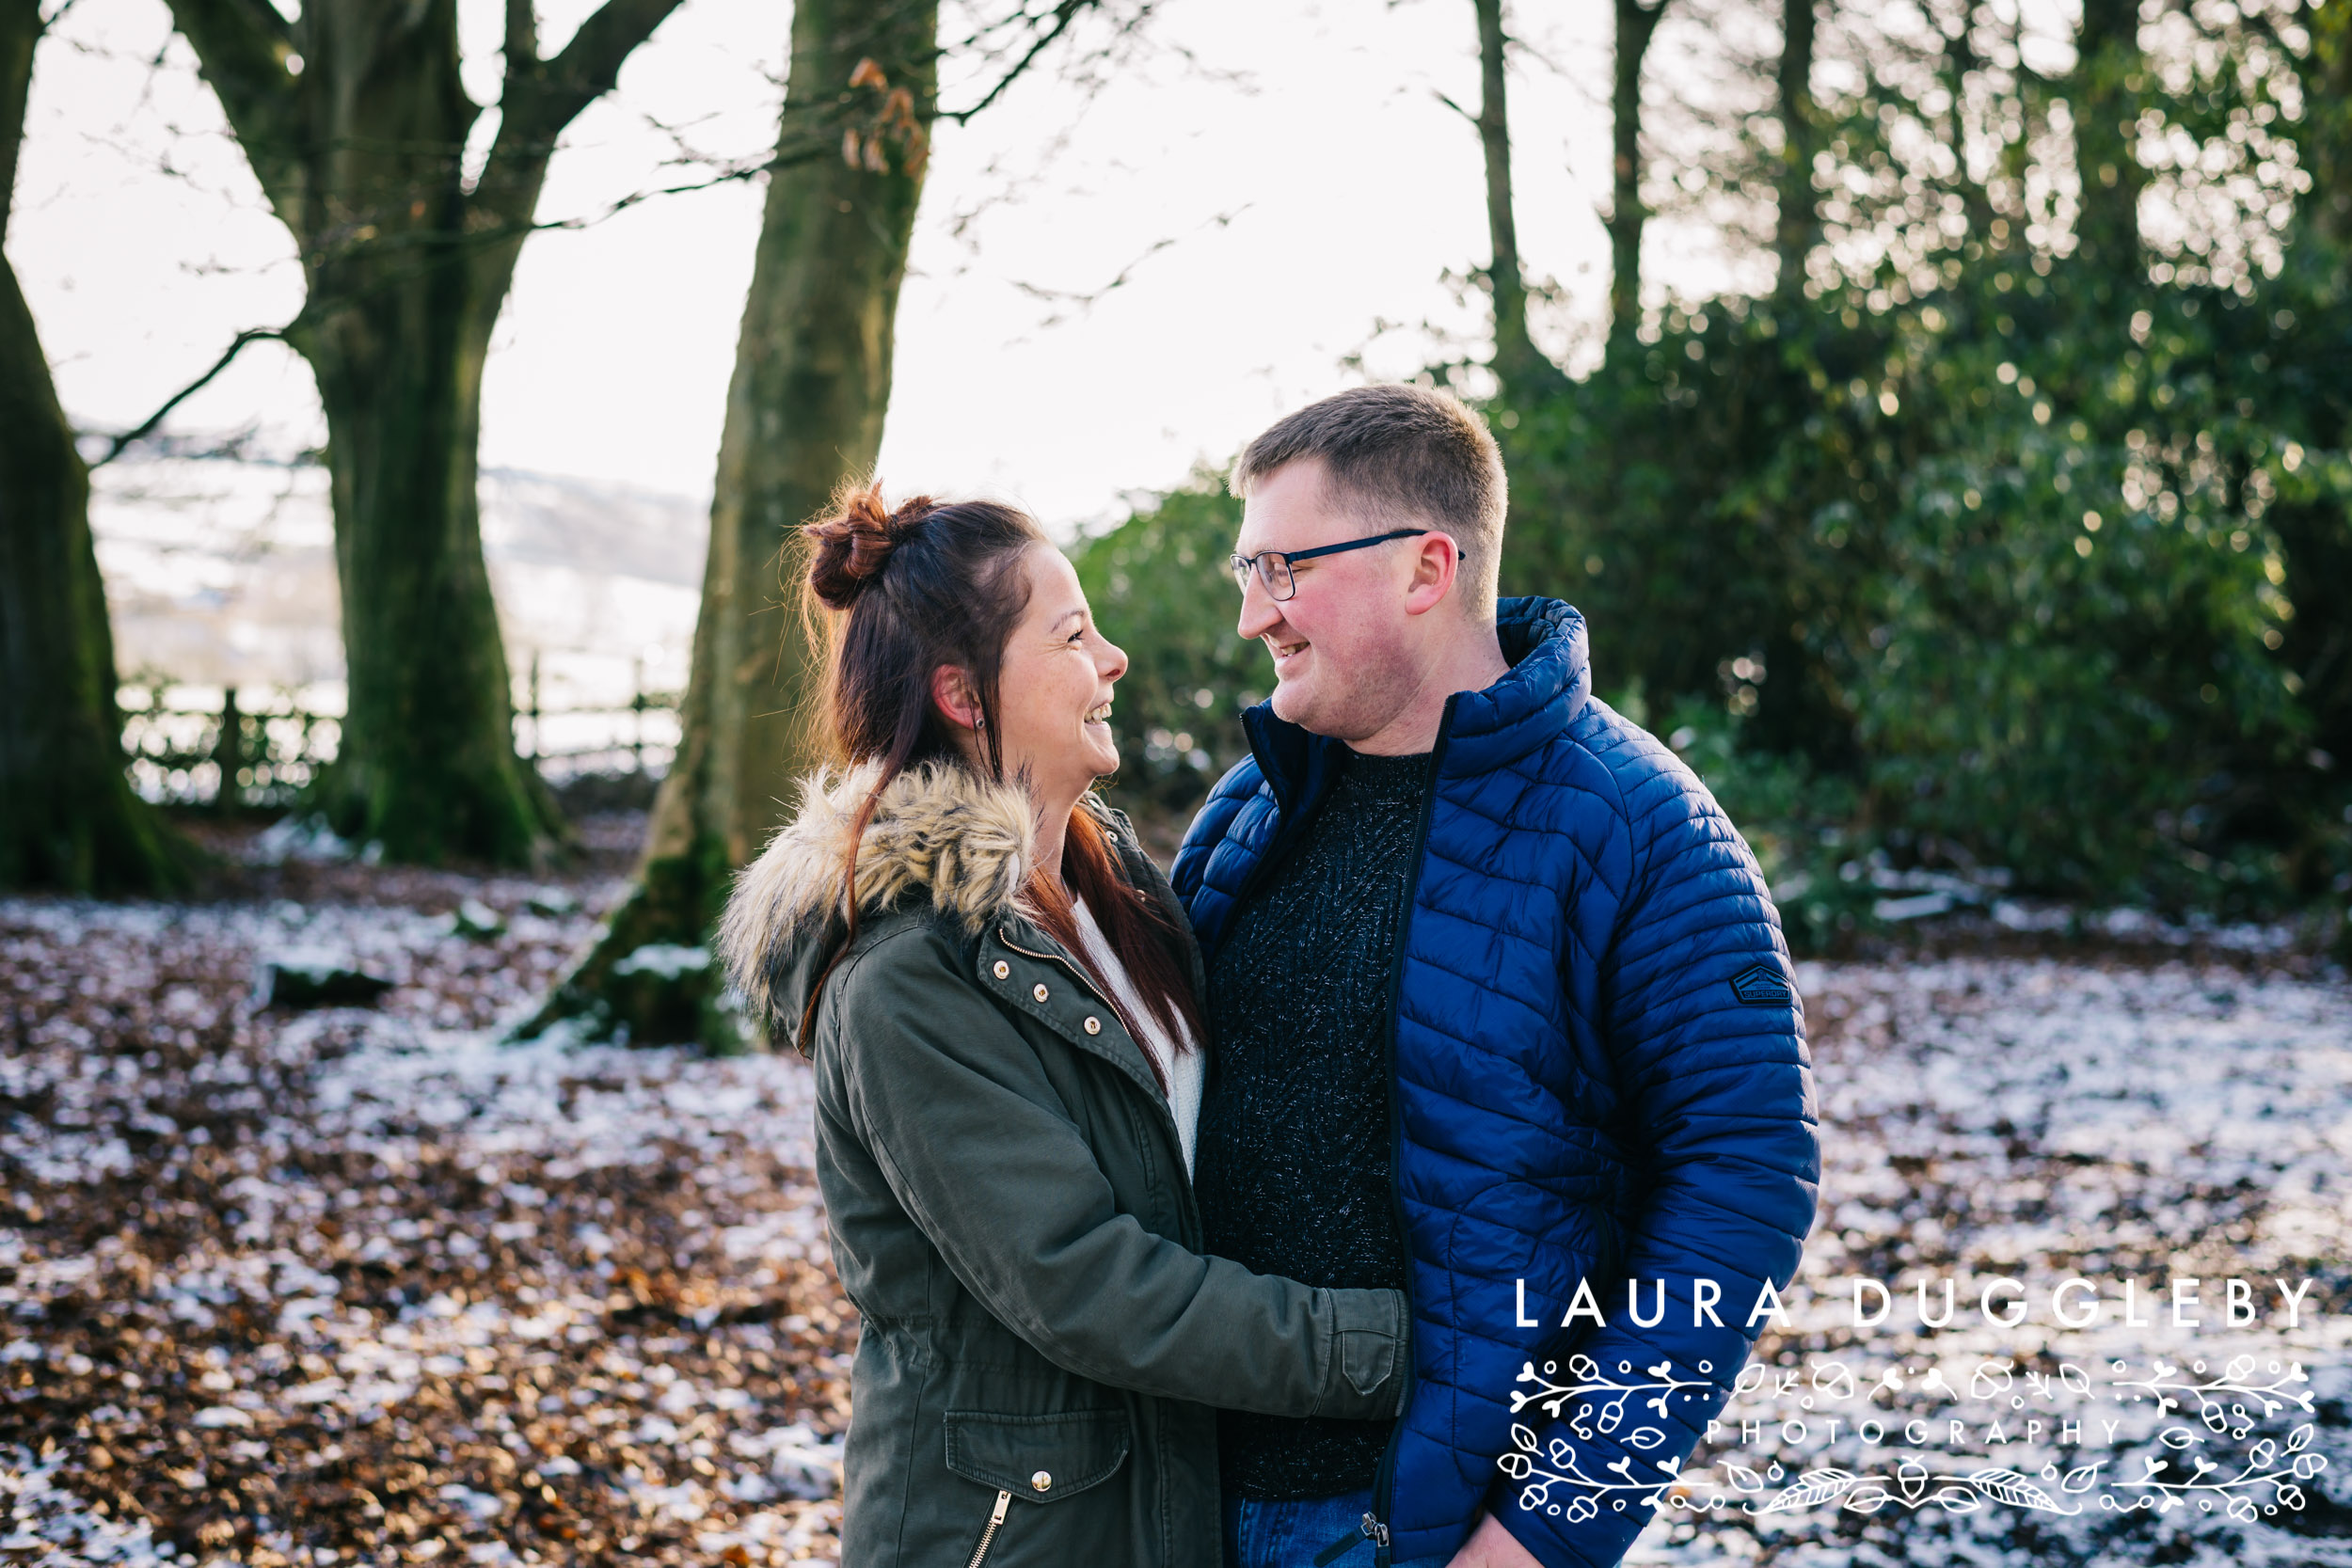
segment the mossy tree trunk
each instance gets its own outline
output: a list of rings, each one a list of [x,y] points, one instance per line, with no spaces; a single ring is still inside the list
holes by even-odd
[[[464,854],[518,865],[540,860],[563,831],[552,799],[514,752],[508,672],[480,543],[476,470],[483,364],[560,133],[584,107],[611,87],[623,62],[680,0],[606,0],[556,55],[541,58],[532,0],[507,0],[500,125],[478,178],[468,179],[462,153],[480,111],[461,85],[456,0],[309,0],[291,23],[267,0],[169,0],[178,29],[189,40],[273,209],[296,240],[306,277],[306,306],[282,336],[311,364],[326,417],[349,697],[338,757],[320,791],[337,831],[380,843],[391,858],[428,863]]]
[[[2352,248],[2352,8],[2333,4],[2305,8],[2300,19],[2310,37],[2310,52],[2303,71],[2306,131],[2300,138],[2309,150],[2304,160],[2313,180],[2302,206],[2312,231],[2342,253]]]
[[[1776,69],[1776,103],[1784,142],[1776,184],[1775,250],[1778,262],[1776,289],[1785,298],[1802,295],[1808,258],[1820,236],[1819,203],[1814,182],[1814,157],[1819,145],[1811,77],[1815,59],[1819,0],[1784,0],[1782,47]]]
[[[2352,766],[2352,599],[2343,585],[2352,581],[2352,511],[2328,485],[2310,485],[2303,493],[2272,505],[2264,519],[2283,547],[2286,576],[2281,588],[2296,611],[2284,627],[2279,657],[2302,681],[2301,705],[2312,718],[2311,745],[2331,761],[2316,778],[2332,783]],[[2312,183],[2300,198],[2290,244],[2339,296],[2352,287],[2352,7],[2332,4],[2304,8],[2298,20],[2311,40],[2301,69],[2304,120],[2296,139]],[[2319,363],[2343,350],[2321,340],[2304,354],[2292,381],[2324,392],[2310,402],[2316,437],[2339,446],[2352,437],[2341,362],[2334,376],[2313,372]],[[2315,892],[2336,876],[2336,864],[2323,853],[2306,855],[2308,890]],[[2348,921],[2338,951],[2352,960],[2352,923]],[[2314,772],[2297,768],[2303,787],[2312,787]],[[2314,333],[2313,324],[2297,324],[2297,333]]]
[[[1507,96],[1508,47],[1502,0],[1473,0],[1479,37],[1482,93],[1479,111],[1473,119],[1481,140],[1491,259],[1487,273],[1495,332],[1494,372],[1507,398],[1522,402],[1558,389],[1565,381],[1561,372],[1534,344],[1529,323],[1529,295],[1517,235]]]
[[[2084,0],[2077,43],[2078,60],[2069,91],[2081,200],[2076,224],[2077,255],[2110,277],[2136,277],[2141,261],[2137,207],[2147,178],[2136,157],[2137,121],[2144,61],[2138,42],[2138,0]]]
[[[938,8],[928,0],[878,11],[849,0],[801,0],[794,9],[787,96],[719,451],[706,575],[677,757],[660,792],[632,893],[523,1033],[532,1035],[566,1017],[628,1022],[639,1038],[646,1028],[614,985],[613,966],[647,945],[701,945],[733,877],[794,807],[796,778],[816,761],[809,736],[811,676],[818,664],[798,611],[796,526],[824,507],[843,477],[869,472],[879,451],[891,382],[897,307],[921,188],[934,100]],[[735,1025],[706,1006],[701,1025],[709,1044],[735,1044]]]
[[[1641,143],[1643,64],[1668,0],[1615,0],[1615,34],[1613,45],[1612,208],[1607,222],[1612,252],[1609,336],[1612,352],[1631,340],[1640,323],[1641,251],[1647,214],[1639,190],[1645,167]]]
[[[88,483],[27,303],[5,254],[0,252],[0,886],[53,887],[81,893],[163,891],[183,882],[191,855],[129,785],[122,749],[110,625],[87,520]],[[36,50],[45,26],[39,0],[0,0],[0,244],[5,244]]]

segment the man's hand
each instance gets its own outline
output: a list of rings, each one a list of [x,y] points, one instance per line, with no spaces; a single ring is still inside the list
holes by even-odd
[[[1540,1562],[1506,1530],[1492,1513],[1483,1515],[1474,1532],[1451,1560],[1448,1568],[1542,1568]]]

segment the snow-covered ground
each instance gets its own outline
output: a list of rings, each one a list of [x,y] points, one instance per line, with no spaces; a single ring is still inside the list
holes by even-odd
[[[580,913],[532,914],[524,880],[291,865],[230,902],[171,906],[0,901],[0,1494],[13,1495],[0,1552],[26,1562],[773,1562],[831,1558],[854,1315],[833,1282],[809,1163],[809,1078],[796,1059],[497,1044],[495,1028],[529,1001],[618,890],[609,876],[576,879]],[[1826,1138],[1822,1223],[1763,1355],[1709,1444],[1682,1467],[1634,1561],[2352,1564],[2352,991],[2339,975],[2273,955],[2059,945],[2047,951],[1804,966]],[[289,947],[359,958],[396,982],[377,1007],[293,1013],[253,1006],[255,962]],[[464,896],[495,908],[508,930],[490,941],[455,935],[447,913]],[[1985,1282],[2016,1280],[2028,1312],[2014,1328],[1982,1321]],[[1884,1323],[1851,1326],[1854,1277],[1890,1288]],[[1949,1276],[1958,1309],[1940,1332],[1916,1326],[1916,1282],[1937,1311]],[[2172,1278],[2200,1280],[2195,1327],[2173,1326]],[[2229,1279],[2245,1279],[2259,1320],[2228,1327]],[[2310,1282],[2289,1324],[2275,1281]],[[2148,1326],[2122,1323],[2123,1281]]]
[[[180,906],[0,902],[1,1164],[10,1201],[0,1216],[0,1494],[14,1494],[0,1553],[32,1562],[757,1561],[831,1560],[854,1315],[833,1282],[810,1166],[808,1073],[794,1058],[694,1059],[674,1052],[500,1046],[494,1034],[581,938],[613,885],[592,885],[581,914],[532,915],[521,881],[409,874],[394,887],[422,905],[270,900]],[[375,1009],[255,1010],[249,989],[257,959],[290,947],[355,958],[398,982]],[[442,911],[463,889],[505,915],[508,934],[488,942],[455,936]]]
[[[1717,1429],[1681,1473],[1680,1496],[1633,1561],[1836,1563],[2352,1564],[2352,994],[2339,974],[2296,978],[2259,960],[2193,961],[2150,950],[2082,961],[2009,957],[1803,966],[1825,1132],[1821,1215],[1788,1307]],[[1861,1288],[1869,1327],[1855,1328],[1856,1278],[1886,1286],[1886,1299]],[[2245,1282],[2240,1325],[2229,1323],[2233,1278]],[[2290,1314],[2279,1281],[2303,1292]]]

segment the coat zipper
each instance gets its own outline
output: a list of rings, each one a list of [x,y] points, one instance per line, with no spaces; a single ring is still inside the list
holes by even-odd
[[[1409,1226],[1402,1197],[1403,1116],[1396,1069],[1397,1011],[1409,931],[1445,752],[1458,695],[1447,698],[1434,745],[1400,911],[1394,963],[1391,974],[1386,1011],[1391,1154],[1391,1199],[1400,1236],[1406,1249],[1404,1293],[1406,1308],[1403,1400],[1375,1473],[1373,1512],[1362,1521],[1361,1531],[1375,1545],[1374,1568],[1388,1568],[1391,1561],[1390,1520],[1392,1514],[1395,1459],[1413,1392],[1413,1326]]]
[[[999,1490],[990,1519],[966,1568],[980,1568],[1006,1517],[1012,1494],[1009,1490]]]

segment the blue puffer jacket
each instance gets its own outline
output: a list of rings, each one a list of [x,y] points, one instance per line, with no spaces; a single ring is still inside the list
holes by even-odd
[[[1820,1160],[1808,1054],[1777,916],[1752,855],[1696,777],[1654,738],[1593,697],[1582,616],[1560,601],[1518,598],[1499,604],[1499,632],[1512,672],[1486,689],[1448,700],[1402,941],[1392,1051],[1396,1190],[1409,1244],[1415,1382],[1376,1489],[1394,1560],[1450,1555],[1486,1509],[1549,1568],[1615,1564],[1723,1401],[1764,1323],[1757,1300],[1790,1281],[1815,1212]],[[1178,853],[1172,880],[1212,954],[1253,879],[1308,819],[1332,779],[1339,744],[1280,721],[1263,705],[1245,715],[1254,755],[1221,780]],[[1529,1364],[1554,1368],[1541,1386],[1519,1379]]]

